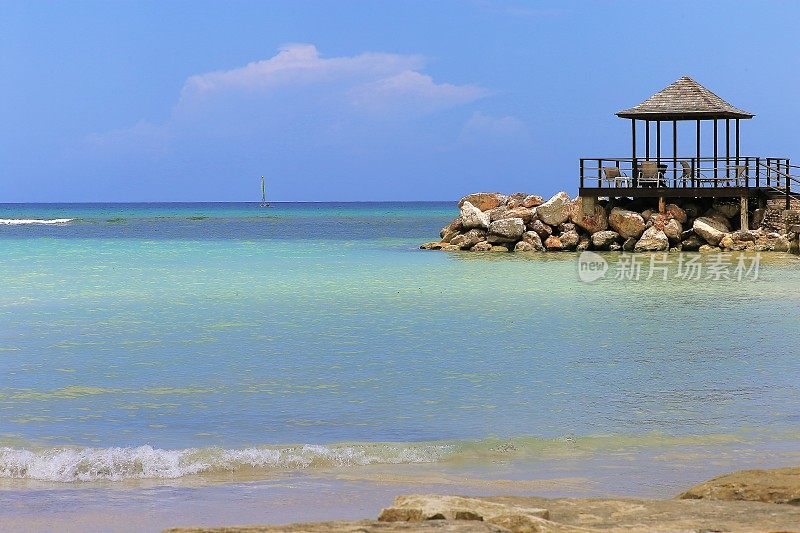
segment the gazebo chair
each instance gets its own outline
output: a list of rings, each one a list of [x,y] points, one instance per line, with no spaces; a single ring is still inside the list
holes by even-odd
[[[748,177],[747,175],[748,167],[743,165],[738,165],[730,168],[735,171],[735,177],[733,181],[733,186],[741,187],[747,185]],[[730,186],[730,179],[728,183]]]
[[[657,188],[664,179],[663,173],[660,170],[656,161],[642,161],[639,167],[639,171],[638,180],[640,185],[648,184],[652,184]]]
[[[621,171],[619,167],[603,167],[603,172],[604,176],[603,181],[608,181],[610,186],[612,184],[616,187],[629,187],[630,179],[625,173]]]
[[[691,183],[693,179],[699,184],[706,182],[713,183],[714,180],[701,173],[697,167],[696,172],[696,177],[692,172],[692,167],[688,161],[682,160],[681,159],[680,163],[682,167],[682,174],[680,178],[683,182]]]

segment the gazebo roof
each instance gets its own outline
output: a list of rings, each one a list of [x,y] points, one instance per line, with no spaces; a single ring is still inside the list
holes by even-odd
[[[680,120],[733,118],[738,119],[751,119],[754,115],[733,106],[688,76],[684,76],[636,106],[616,113],[619,117],[624,118],[648,120]]]

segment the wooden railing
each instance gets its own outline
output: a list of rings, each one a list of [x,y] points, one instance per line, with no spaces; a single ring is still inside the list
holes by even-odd
[[[614,158],[580,158],[580,188],[620,188],[643,187],[688,188],[723,187],[758,188],[777,188],[791,193],[792,184],[800,185],[800,177],[791,174],[793,168],[800,168],[790,164],[790,159],[783,157],[765,157],[742,156],[738,157],[684,157],[652,159]],[[655,162],[659,169],[657,179],[645,180],[641,172],[644,161]],[[621,177],[607,177],[615,171],[605,172],[605,168],[618,170]],[[685,169],[681,161],[686,163]]]

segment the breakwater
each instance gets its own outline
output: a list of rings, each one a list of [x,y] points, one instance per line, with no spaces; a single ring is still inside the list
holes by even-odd
[[[546,200],[542,196],[520,193],[507,195],[495,192],[480,192],[467,195],[458,202],[460,214],[441,230],[439,240],[422,244],[420,248],[447,251],[508,252],[581,251],[587,250],[639,252],[678,251],[754,251],[797,252],[798,243],[797,226],[789,223],[794,215],[763,207],[742,215],[740,201],[732,199],[706,198],[671,200],[615,198],[611,199],[572,198],[563,190]]]

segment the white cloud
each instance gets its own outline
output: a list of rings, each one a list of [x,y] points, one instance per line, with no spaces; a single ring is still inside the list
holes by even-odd
[[[186,82],[182,90],[182,99],[209,92],[237,90],[260,91],[295,85],[304,85],[314,83],[328,83],[346,79],[372,79],[394,74],[408,70],[415,70],[424,67],[424,60],[421,56],[378,53],[364,53],[354,56],[325,59],[320,56],[315,46],[308,44],[285,45],[274,57],[250,63],[243,67],[227,70],[210,72],[190,77]]]
[[[386,118],[409,123],[440,111],[464,105],[491,94],[487,89],[470,84],[437,83],[431,76],[420,72],[426,62],[422,56],[381,53],[363,53],[351,56],[327,58],[321,56],[315,46],[308,44],[286,45],[272,57],[237,68],[210,72],[192,76],[185,81],[176,104],[167,120],[159,124],[140,122],[131,127],[91,136],[86,144],[96,151],[116,150],[150,152],[168,151],[179,144],[185,150],[188,146],[228,141],[261,142],[267,138],[283,144],[289,142],[286,136],[327,145],[347,142],[351,137],[376,128],[389,128],[384,123]]]
[[[476,85],[455,85],[446,83],[436,84],[431,77],[412,70],[407,70],[398,74],[360,85],[351,90],[352,104],[364,110],[380,113],[406,113],[410,111],[429,113],[469,103],[490,94],[488,90]]]

